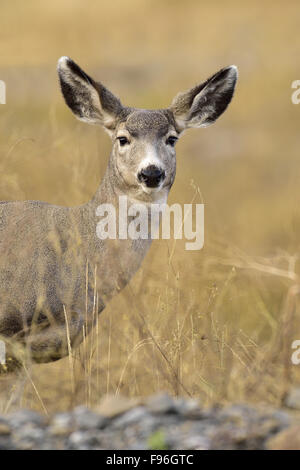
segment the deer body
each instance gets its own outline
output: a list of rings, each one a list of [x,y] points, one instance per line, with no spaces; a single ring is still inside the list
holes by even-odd
[[[99,239],[96,229],[97,222],[96,211],[99,205],[108,203],[118,208],[119,196],[127,196],[129,202],[137,202],[148,205],[159,202],[166,202],[169,191],[174,181],[176,168],[174,144],[185,128],[210,125],[225,110],[232,97],[237,75],[235,67],[226,67],[205,82],[184,93],[179,94],[167,110],[142,110],[126,107],[100,83],[87,76],[70,58],[64,57],[59,60],[58,70],[62,91],[67,104],[78,118],[86,122],[101,124],[112,137],[113,146],[107,169],[101,184],[93,199],[87,203],[76,207],[61,207],[37,201],[13,202],[1,202],[0,207],[0,339],[7,340],[9,345],[18,344],[25,346],[32,359],[37,362],[47,362],[59,359],[68,353],[67,332],[74,347],[82,341],[84,329],[91,329],[96,318],[88,312],[100,313],[109,299],[120,291],[129,281],[141,264],[151,244],[151,236],[145,239]]]
[[[65,312],[67,312],[71,337],[78,344],[83,338],[83,327],[92,327],[91,313],[95,307],[95,288],[97,292],[97,315],[103,310],[106,302],[126,285],[139,267],[151,243],[151,239],[135,241],[131,240],[100,240],[96,233],[96,210],[101,201],[110,203],[117,206],[118,202],[117,198],[110,188],[110,178],[107,174],[94,199],[86,204],[72,208],[62,207],[36,201],[10,202],[0,205],[0,256],[1,260],[0,283],[0,301],[1,305],[0,328],[0,336],[24,341],[30,336],[32,358],[38,362],[52,361],[67,353]],[[90,312],[88,325],[86,325],[86,312]],[[37,328],[33,334],[33,324]]]

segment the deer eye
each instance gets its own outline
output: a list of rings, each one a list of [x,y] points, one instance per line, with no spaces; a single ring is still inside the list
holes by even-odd
[[[178,140],[177,137],[173,136],[169,136],[166,141],[166,144],[172,146],[170,147],[174,147],[177,140]]]
[[[125,146],[126,144],[130,144],[129,143],[128,139],[124,136],[119,137],[117,139],[119,140],[120,146]]]

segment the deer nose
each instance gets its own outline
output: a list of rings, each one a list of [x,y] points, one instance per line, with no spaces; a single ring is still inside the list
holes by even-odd
[[[138,178],[140,182],[144,182],[148,187],[157,187],[160,183],[165,177],[165,171],[155,165],[150,165],[140,171],[138,175]]]

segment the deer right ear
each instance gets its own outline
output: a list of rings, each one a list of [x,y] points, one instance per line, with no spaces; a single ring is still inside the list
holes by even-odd
[[[233,96],[238,75],[236,66],[230,66],[222,69],[204,82],[185,92],[178,94],[174,99],[170,108],[174,116],[178,129],[182,131],[187,128],[196,127],[207,127],[216,121],[221,114],[225,111]]]
[[[119,99],[117,98],[99,82],[96,82],[90,77],[73,61],[68,57],[60,57],[57,68],[62,92],[66,103],[78,119],[88,123],[103,125],[110,134],[115,129],[119,116],[123,108]]]

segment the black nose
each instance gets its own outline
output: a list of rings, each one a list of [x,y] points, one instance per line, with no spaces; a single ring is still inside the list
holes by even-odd
[[[138,179],[143,182],[149,187],[157,187],[160,183],[165,177],[165,171],[161,169],[154,165],[149,165],[149,166],[141,170],[139,174],[138,175]]]

